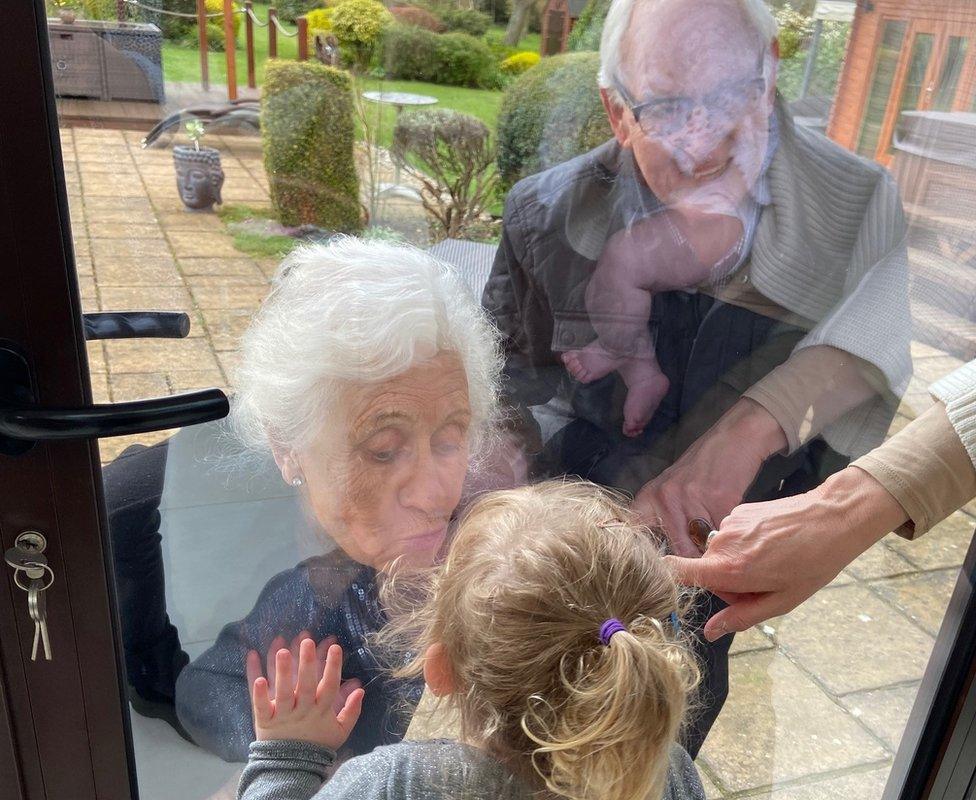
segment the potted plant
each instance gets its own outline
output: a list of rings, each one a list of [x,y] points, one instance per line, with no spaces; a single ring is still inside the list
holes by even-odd
[[[173,150],[179,194],[185,206],[191,210],[212,210],[214,203],[221,204],[221,190],[224,180],[219,151],[213,148],[200,146],[200,141],[205,134],[204,124],[199,120],[193,120],[186,123],[184,130],[194,145],[176,145]]]

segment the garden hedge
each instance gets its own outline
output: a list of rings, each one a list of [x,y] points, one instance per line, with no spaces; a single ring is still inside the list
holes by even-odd
[[[608,140],[612,134],[599,94],[597,82],[599,55],[590,51],[552,56],[526,72],[510,85],[503,98],[498,119],[497,135],[498,149],[497,162],[503,185],[506,189],[522,178],[574,157]]]
[[[488,14],[472,9],[451,9],[442,13],[441,17],[449,31],[463,32],[480,39],[486,33],[491,23],[491,18]]]
[[[331,17],[331,29],[338,42],[344,63],[348,63],[358,70],[365,70],[370,62],[377,45],[381,40],[384,29],[393,23],[394,18],[384,5],[376,0],[342,0],[334,5]]]
[[[354,158],[354,131],[353,88],[349,74],[341,70],[312,62],[270,60],[267,65],[262,95],[261,125],[265,168],[269,179],[272,204],[281,223],[290,227],[308,223],[330,231],[351,232],[361,228],[361,210],[358,181]]]
[[[411,25],[393,24],[384,31],[381,63],[388,79],[426,81],[446,85],[467,86],[477,88],[499,88],[500,76],[494,56],[484,42],[462,33],[435,34],[431,31]]]

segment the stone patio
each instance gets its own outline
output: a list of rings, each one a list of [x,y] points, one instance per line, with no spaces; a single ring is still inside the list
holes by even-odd
[[[777,800],[821,800],[852,797],[879,798],[959,568],[972,535],[976,508],[970,505],[914,544],[890,536],[851,565],[826,589],[794,613],[737,637],[733,649],[730,699],[698,761],[710,798],[768,797]],[[85,310],[157,309],[187,311],[193,320],[188,339],[97,342],[88,344],[95,401],[118,402],[214,386],[227,389],[236,362],[238,338],[266,292],[277,260],[252,258],[237,251],[216,214],[185,212],[177,195],[170,149],[141,150],[138,133],[75,127],[61,131],[79,280]],[[221,151],[225,171],[224,202],[261,206],[270,204],[257,138],[207,137]],[[899,430],[930,403],[924,386],[961,363],[930,347],[915,346],[916,377],[892,429]],[[134,440],[145,443],[167,437],[162,433],[101,440],[102,459],[110,460]]]

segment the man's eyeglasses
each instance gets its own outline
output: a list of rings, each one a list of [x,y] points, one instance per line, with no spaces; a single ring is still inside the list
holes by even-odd
[[[717,127],[740,120],[766,91],[767,82],[762,69],[765,54],[760,54],[758,75],[729,83],[698,98],[683,96],[658,97],[637,103],[615,75],[612,80],[613,85],[633,114],[645,135],[652,138],[666,137],[684,129],[698,105],[703,108],[709,121],[710,127]]]

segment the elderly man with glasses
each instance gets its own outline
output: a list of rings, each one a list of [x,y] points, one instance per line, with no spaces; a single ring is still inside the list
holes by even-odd
[[[615,138],[598,148],[518,183],[507,196],[503,237],[483,299],[505,336],[507,401],[513,411],[511,438],[528,457],[532,476],[574,474],[633,493],[649,524],[661,525],[676,555],[698,555],[703,543],[693,532],[717,527],[738,503],[784,497],[809,490],[881,441],[911,375],[905,227],[897,190],[885,171],[794,123],[775,87],[778,55],[776,23],[761,0],[613,0],[601,40],[600,91]],[[728,637],[712,645],[699,642],[706,673],[698,716],[686,736],[686,748],[695,756],[726,697]],[[701,624],[723,601],[708,594],[698,603]]]

